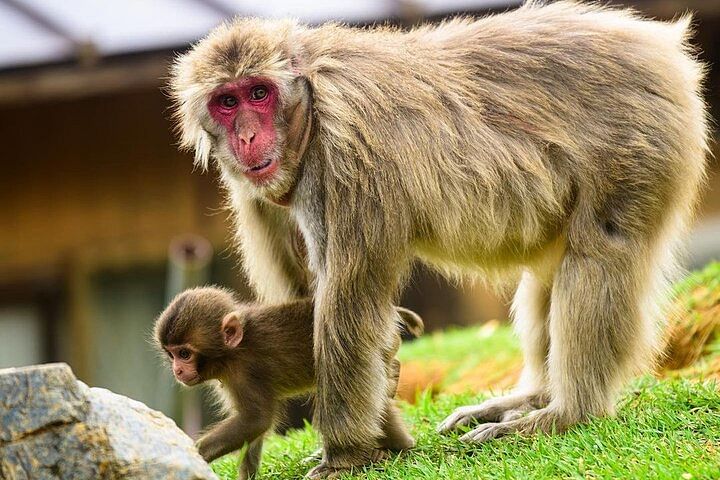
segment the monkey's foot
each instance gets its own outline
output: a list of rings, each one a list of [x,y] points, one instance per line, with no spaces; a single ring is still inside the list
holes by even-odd
[[[479,426],[473,430],[460,437],[461,441],[469,443],[480,443],[514,433],[531,434],[538,432],[550,433],[555,432],[561,432],[565,430],[575,422],[569,421],[555,410],[548,407],[530,412],[527,416],[511,420],[498,423],[486,423]]]
[[[442,422],[437,428],[438,433],[444,433],[457,428],[475,423],[498,422],[505,422],[517,419],[528,413],[544,407],[548,404],[549,399],[543,394],[513,394],[505,396],[492,398],[478,405],[459,407]]]
[[[351,471],[355,467],[360,467],[385,460],[388,456],[388,452],[383,449],[373,449],[366,454],[360,455],[356,454],[347,456],[343,455],[336,456],[331,462],[325,459],[318,465],[312,469],[306,474],[306,478],[314,480],[319,479],[333,479],[338,477],[343,473]]]
[[[403,432],[393,432],[393,435],[385,438],[380,441],[381,447],[392,452],[399,452],[411,449],[416,446],[416,442],[414,438],[406,432],[402,431]]]
[[[303,465],[307,465],[319,462],[322,460],[323,450],[322,448],[319,448],[307,457],[304,458],[299,462]]]
[[[339,475],[350,470],[349,468],[339,468],[331,467],[323,463],[322,463],[312,469],[307,473],[305,478],[314,480],[317,479],[331,479],[339,477]]]

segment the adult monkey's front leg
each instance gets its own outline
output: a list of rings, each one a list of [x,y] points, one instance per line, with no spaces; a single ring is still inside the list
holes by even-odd
[[[355,466],[359,466],[384,459],[385,452],[377,447],[383,434],[382,417],[387,401],[388,382],[386,368],[385,352],[396,334],[392,298],[397,282],[397,274],[383,266],[369,272],[369,266],[373,264],[371,255],[358,253],[353,256],[343,255],[346,259],[328,265],[324,274],[319,277],[315,299],[315,358],[317,381],[314,422],[323,436],[324,450],[322,462],[307,475],[312,478],[328,477]]]
[[[243,266],[249,282],[258,300],[264,303],[277,303],[307,295],[309,291],[305,260],[293,246],[299,234],[295,223],[290,216],[287,209],[273,205],[260,199],[250,197],[242,188],[231,184],[229,188],[236,225],[236,237],[241,248],[243,256]]]

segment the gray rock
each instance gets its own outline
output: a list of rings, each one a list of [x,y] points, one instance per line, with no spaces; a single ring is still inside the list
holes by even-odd
[[[178,428],[173,421],[141,403],[100,388],[90,388],[76,380],[67,364],[52,364],[16,369],[0,370],[0,479],[14,480],[155,479],[199,480],[218,479],[197,452],[191,439]]]

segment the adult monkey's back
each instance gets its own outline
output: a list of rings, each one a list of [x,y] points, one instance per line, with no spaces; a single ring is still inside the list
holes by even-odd
[[[688,18],[670,24],[643,20],[626,11],[559,2],[546,6],[528,5],[512,12],[477,20],[461,19],[406,32],[390,29],[358,30],[330,24],[310,29],[289,21],[238,20],[217,29],[176,62],[172,85],[184,147],[195,149],[197,162],[204,166],[214,157],[231,198],[247,273],[261,300],[276,301],[313,290],[315,298],[315,350],[318,379],[315,421],[324,438],[325,460],[310,474],[320,476],[372,459],[386,398],[383,351],[392,337],[392,304],[415,255],[451,275],[480,271],[493,279],[521,279],[513,308],[525,354],[525,368],[516,393],[457,411],[440,426],[443,431],[471,421],[486,422],[462,438],[469,441],[481,441],[514,431],[561,430],[588,417],[612,412],[617,390],[630,375],[651,363],[661,315],[660,306],[674,262],[674,253],[690,219],[705,165],[706,113],[699,92],[703,68],[687,50]],[[312,282],[305,280],[303,260],[293,246],[297,226],[303,235]]]

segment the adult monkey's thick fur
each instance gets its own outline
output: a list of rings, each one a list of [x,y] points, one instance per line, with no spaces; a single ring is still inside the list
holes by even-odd
[[[311,29],[289,21],[241,19],[218,28],[176,63],[172,83],[184,148],[194,148],[200,166],[215,158],[235,209],[246,271],[261,300],[280,301],[310,290],[315,296],[315,352],[318,380],[315,421],[325,440],[325,459],[314,475],[364,462],[380,433],[379,420],[385,399],[382,351],[393,331],[391,307],[414,256],[452,275],[479,271],[494,279],[521,278],[513,306],[526,364],[516,393],[457,411],[441,425],[442,431],[472,421],[488,422],[462,438],[476,442],[514,431],[561,430],[589,416],[611,413],[617,391],[629,376],[652,362],[662,298],[678,244],[687,227],[704,173],[706,146],[706,110],[699,93],[703,70],[688,48],[688,17],[671,24],[644,20],[630,12],[561,1],[547,6],[530,4],[514,11],[478,20],[458,19],[405,32],[388,28],[360,30],[330,24]],[[279,86],[281,104],[275,121],[281,172],[267,185],[252,184],[241,173],[222,133],[207,114],[207,100],[217,86],[249,75],[269,78]],[[302,233],[314,282],[309,286],[291,242],[297,225]],[[312,131],[306,145],[301,138],[311,125]],[[304,121],[297,121],[297,112],[309,112]],[[288,203],[287,209],[267,201]]]

